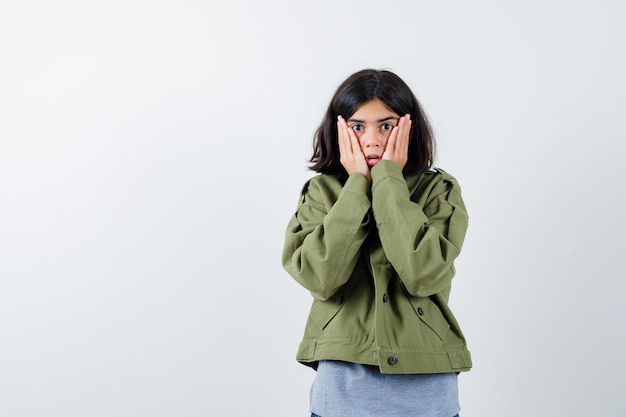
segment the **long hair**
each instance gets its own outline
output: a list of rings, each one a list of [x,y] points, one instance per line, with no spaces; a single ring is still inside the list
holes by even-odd
[[[314,136],[313,143],[313,154],[309,161],[313,164],[308,169],[321,173],[328,174],[345,179],[348,175],[340,162],[337,126],[337,116],[340,115],[347,120],[354,114],[361,105],[373,99],[379,99],[390,109],[399,115],[410,114],[412,124],[408,149],[408,159],[403,171],[404,175],[411,174],[418,174],[426,171],[432,167],[435,149],[435,144],[430,124],[418,100],[406,83],[394,73],[384,70],[365,69],[351,75],[339,86],[332,99],[324,117]]]

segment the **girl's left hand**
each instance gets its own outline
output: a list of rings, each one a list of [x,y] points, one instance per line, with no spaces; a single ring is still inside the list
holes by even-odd
[[[408,148],[410,136],[411,124],[410,115],[407,114],[400,118],[397,126],[392,131],[386,145],[382,158],[393,161],[399,166],[402,171],[408,159]]]

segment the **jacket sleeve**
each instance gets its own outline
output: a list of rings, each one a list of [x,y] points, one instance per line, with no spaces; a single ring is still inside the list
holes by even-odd
[[[359,174],[352,174],[335,197],[324,186],[323,182],[313,179],[304,187],[297,210],[288,223],[282,257],[282,263],[287,272],[298,282],[310,291],[313,296],[322,300],[329,300],[339,288],[348,281],[358,259],[361,247],[368,233],[370,217],[368,213],[372,203],[368,197],[369,185],[367,179]]]
[[[435,173],[423,192],[428,194],[426,198],[417,198],[420,204],[411,200],[406,182],[399,167],[391,161],[382,160],[372,170],[372,209],[383,248],[388,259],[399,276],[404,286],[410,294],[420,297],[426,297],[440,292],[450,286],[454,271],[453,263],[459,254],[464,240],[468,224],[468,215],[462,199],[459,185],[453,177],[442,171]]]

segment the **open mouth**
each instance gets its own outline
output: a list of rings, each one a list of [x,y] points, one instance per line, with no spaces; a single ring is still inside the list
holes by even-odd
[[[380,156],[376,155],[369,155],[366,157],[367,163],[370,167],[373,166],[381,160]]]

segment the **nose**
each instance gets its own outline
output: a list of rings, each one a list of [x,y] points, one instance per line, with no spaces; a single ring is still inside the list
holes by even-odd
[[[374,129],[366,129],[361,136],[361,142],[363,147],[368,148],[375,148],[384,146],[385,137],[378,132]]]

